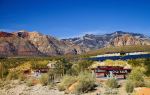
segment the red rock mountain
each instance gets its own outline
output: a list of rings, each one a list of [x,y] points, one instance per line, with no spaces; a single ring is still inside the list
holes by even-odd
[[[73,54],[79,54],[92,50],[94,50],[108,46],[116,46],[135,45],[150,45],[150,38],[145,36],[141,34],[124,32],[120,31],[115,32],[110,34],[99,35],[87,34],[85,36],[81,37],[65,39],[62,39],[60,40],[54,37],[46,35],[36,32],[29,32],[22,30],[24,31],[20,31],[11,33],[4,32],[0,32],[0,56],[41,56],[54,55]]]
[[[133,45],[150,45],[150,40],[148,39],[144,39],[140,38],[142,39],[138,38],[137,38],[128,34],[125,35],[116,37],[116,38],[111,41],[109,45],[116,46],[120,46]]]
[[[56,38],[46,35],[41,34],[37,32],[30,32],[24,31],[20,31],[18,32],[9,33],[5,32],[0,32],[0,55],[3,56],[36,56],[43,55],[54,55],[71,54],[79,54],[85,51],[81,48],[81,47],[66,41],[59,40]]]
[[[64,41],[68,41],[80,46],[85,47],[86,47],[87,50],[95,50],[108,46],[117,46],[132,45],[139,45],[137,44],[144,45],[150,45],[150,38],[142,34],[137,33],[133,33],[120,31],[117,31],[112,33],[100,35],[88,34],[85,35],[81,37],[77,37],[73,38],[63,39]]]

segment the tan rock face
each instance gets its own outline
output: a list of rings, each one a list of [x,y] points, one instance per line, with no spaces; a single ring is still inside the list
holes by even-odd
[[[149,45],[150,43],[150,41],[148,41],[136,38],[130,35],[125,35],[117,37],[112,41],[111,40],[110,45],[116,46],[120,46],[131,45]]]
[[[57,54],[57,52],[54,45],[51,44],[47,36],[43,35],[42,35],[39,33],[35,32],[31,32],[31,34],[30,32],[27,38],[39,51],[47,55],[53,54]]]
[[[11,33],[4,32],[0,32],[0,56],[30,56],[49,55],[54,55],[73,54],[81,54],[81,53],[100,48],[102,45],[102,47],[111,45],[114,46],[134,45],[150,45],[150,39],[146,39],[139,34],[134,34],[130,35],[123,32],[121,35],[117,33],[107,34],[103,36],[89,35],[84,36],[82,40],[82,38],[78,38],[65,40],[60,40],[54,37],[46,35],[36,32],[28,32],[24,30],[20,31]],[[135,36],[139,36],[139,38],[137,37]]]
[[[21,31],[17,32],[11,33],[4,32],[0,32],[0,54],[3,55],[11,56],[16,55],[16,56],[20,55],[24,56],[33,55],[37,56],[40,55],[54,55],[71,54],[78,54],[84,52],[81,47],[66,41],[59,40],[53,37],[47,35],[43,35],[37,32],[32,32]]]
[[[6,42],[2,42],[1,44],[0,42],[0,54],[6,55],[6,53],[10,55],[14,55],[13,54],[14,47],[10,44]]]
[[[27,39],[41,52],[47,55],[51,55],[64,54],[69,54],[67,53],[72,54],[77,54],[82,53],[81,49],[80,47],[75,45],[68,42],[62,41],[50,36],[39,34],[41,33],[35,32],[29,32]]]
[[[15,56],[20,55],[24,56],[33,55],[38,55],[39,53],[36,48],[37,47],[35,47],[27,40],[19,37],[12,33],[9,33],[3,32],[3,36],[0,36],[0,56]],[[1,31],[0,33],[1,35]]]

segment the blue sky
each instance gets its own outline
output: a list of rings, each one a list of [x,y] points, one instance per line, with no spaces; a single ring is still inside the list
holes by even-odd
[[[38,31],[44,34],[52,35],[59,38],[65,38],[79,36],[86,34],[86,33],[101,34],[109,33],[120,30],[129,32],[133,32],[142,33],[150,36],[149,31],[150,33],[150,0],[0,0],[0,28],[1,30],[12,31],[22,30],[22,29],[30,31]]]

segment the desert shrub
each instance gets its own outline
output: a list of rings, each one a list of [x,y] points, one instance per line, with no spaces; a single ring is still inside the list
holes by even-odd
[[[75,75],[79,75],[81,71],[82,72],[86,71],[88,67],[90,67],[93,63],[93,61],[84,60],[80,61],[82,60],[78,61],[77,63],[73,64],[71,68],[73,72],[74,70],[75,74]]]
[[[135,52],[142,51],[149,52],[150,50],[150,46],[148,45],[133,45],[135,46],[131,45],[133,46],[125,46],[111,47],[112,46],[108,47],[105,47],[98,50],[94,50],[93,52],[93,50],[89,52],[88,52],[85,54],[89,56],[90,55],[95,56],[101,54],[105,54],[109,52],[109,53],[118,52]]]
[[[113,66],[115,63],[115,61],[108,59],[109,60],[105,60],[105,64],[108,66]]]
[[[58,84],[58,88],[61,92],[62,91],[66,90],[69,86],[77,81],[77,78],[75,77],[66,75],[66,76],[63,77],[60,84]]]
[[[140,67],[145,68],[145,72],[143,73],[147,76],[150,76],[150,63],[149,65],[150,61],[150,58],[146,58],[148,59],[144,58],[142,59],[138,59],[130,60],[127,62],[131,65],[133,66],[131,67]]]
[[[74,75],[76,76],[81,72],[78,70],[79,68],[78,64],[73,64],[70,71],[71,73],[71,75]]]
[[[110,78],[112,79],[108,79],[106,82],[106,86],[113,89],[113,88],[117,88],[118,87],[118,83],[116,79],[114,78]]]
[[[43,86],[47,85],[49,81],[48,80],[48,74],[42,74],[40,78],[40,82]]]
[[[20,81],[24,81],[26,78],[24,74],[22,73],[21,72],[18,76],[18,77]]]
[[[143,68],[139,67],[135,67],[137,68],[134,68],[131,72],[128,77],[128,79],[132,81],[135,87],[140,87],[144,86],[145,82],[144,84],[144,77],[143,79],[144,73],[144,72]]]
[[[145,67],[146,66],[147,71],[144,73],[148,76],[150,76],[150,63],[149,65],[150,61],[150,57],[149,59],[145,59],[144,62]]]
[[[49,80],[48,78],[49,83],[54,83],[55,77],[54,76],[56,75],[53,69],[50,69],[48,72]]]
[[[43,61],[33,61],[31,64],[31,68],[33,69],[42,68],[46,68],[48,63],[48,60],[43,60],[45,61],[41,60]]]
[[[134,89],[134,84],[131,82],[133,81],[127,80],[125,88],[127,93],[132,93]]]
[[[87,72],[83,72],[79,74],[78,79],[78,84],[77,84],[75,89],[75,93],[84,93],[89,91],[93,89],[94,89],[95,85],[95,79],[92,75],[91,73]]]
[[[11,80],[18,79],[20,74],[20,72],[13,70],[12,71],[11,70],[7,76],[7,80]]]
[[[55,85],[54,83],[49,83],[48,87],[49,89],[53,89]]]
[[[24,70],[29,70],[31,66],[29,62],[25,62],[27,63],[24,63],[20,65],[17,66],[17,67],[9,69],[9,72],[7,76],[7,79],[12,80],[13,79],[17,79],[21,80],[21,81],[25,79],[25,76],[23,74]]]
[[[64,85],[63,84],[59,84],[58,87],[59,92],[60,91],[64,91],[66,89]]]
[[[31,78],[27,80],[26,83],[27,86],[34,86],[35,85],[34,80],[35,79]]]

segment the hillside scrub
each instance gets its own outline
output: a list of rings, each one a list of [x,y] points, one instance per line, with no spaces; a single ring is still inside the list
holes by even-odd
[[[26,68],[26,65],[31,65],[30,67],[32,68],[30,69],[42,68],[46,67],[48,63],[48,61],[53,60],[59,60],[63,58],[64,57],[58,56],[56,57],[19,57],[21,58],[17,57],[10,58],[4,57],[5,58],[0,58],[0,72],[1,70],[0,74],[0,78],[3,78],[1,77],[5,78],[8,74],[9,69],[15,68],[20,66],[20,65],[24,64],[24,66],[21,66],[22,70],[25,65]]]
[[[128,65],[126,61],[118,60],[105,60],[104,62],[106,66],[124,66]]]
[[[33,86],[37,84],[37,80],[34,78],[30,78],[26,80],[26,85],[30,87],[31,86]]]
[[[22,81],[26,78],[25,77],[23,73],[25,70],[30,70],[31,66],[28,62],[26,63],[24,63],[14,68],[9,69],[9,71],[7,72],[9,72],[7,76],[7,79],[10,80],[14,79],[18,79]]]
[[[20,72],[16,71],[17,70],[13,70],[9,71],[9,74],[8,74],[6,79],[8,80],[12,80],[19,79]]]
[[[63,58],[61,57],[57,56],[59,57],[29,57],[31,58],[27,57],[23,57],[19,58],[18,57],[14,58],[16,57],[12,58],[0,58],[0,72],[1,70],[0,74],[0,78],[3,77],[5,78],[7,75],[9,71],[9,69],[14,69],[14,68],[19,70],[32,69],[43,68],[47,67],[48,61],[53,60],[59,60]]]
[[[128,63],[130,65],[134,68],[138,67],[142,67],[145,71],[143,72],[145,75],[149,77],[150,75],[150,63],[149,65],[150,61],[150,58],[146,58],[148,59],[139,59],[129,60]]]
[[[40,83],[44,86],[48,85],[49,81],[49,77],[48,74],[42,74],[39,80],[40,80]]]
[[[48,60],[42,60],[44,61],[39,61],[31,62],[32,69],[45,68],[47,68]]]
[[[60,84],[58,84],[58,89],[61,91],[67,90],[68,87],[77,81],[77,78],[73,76],[69,76],[67,75],[63,77]]]
[[[112,79],[108,79],[106,82],[106,86],[112,89],[120,87],[119,86],[117,80],[114,78],[110,78]]]
[[[113,46],[101,48],[102,49],[90,51],[82,55],[87,56],[89,57],[90,56],[95,56],[101,54],[112,53],[116,52],[114,53],[120,52],[118,53],[123,52],[142,52],[140,51],[145,52],[150,52],[150,45],[136,45],[132,46],[121,46],[113,47]]]
[[[58,83],[58,89],[61,91],[66,91],[64,90],[68,91],[68,90],[72,93],[79,93],[77,94],[81,93],[85,93],[93,89],[94,89],[95,85],[95,77],[93,77],[91,73],[87,72],[82,72],[77,76],[67,76],[69,75],[64,76],[60,83],[59,85]]]
[[[78,83],[75,88],[75,93],[85,93],[94,89],[95,87],[95,81],[96,81],[94,76],[92,76],[92,74],[88,72],[81,72],[78,77]]]
[[[129,75],[128,78],[129,81],[133,81],[132,82],[135,87],[143,87],[145,85],[144,80],[144,74],[145,70],[144,69],[140,67],[137,67],[133,69]]]
[[[83,72],[87,70],[93,63],[93,61],[83,60],[81,60],[73,64],[71,68],[75,75],[79,75],[81,71],[82,72]]]
[[[127,80],[126,83],[125,88],[127,93],[132,93],[134,89],[134,85],[132,81],[131,80]]]

